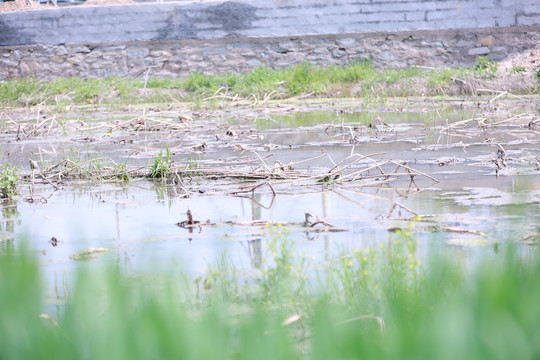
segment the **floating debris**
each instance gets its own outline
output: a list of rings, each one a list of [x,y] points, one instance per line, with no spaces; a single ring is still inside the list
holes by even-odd
[[[540,233],[536,232],[532,232],[522,237],[523,238],[519,241],[524,244],[533,246],[538,244],[540,241]]]
[[[195,145],[190,148],[190,150],[195,151],[204,151],[207,147],[207,146],[206,142],[202,142],[201,144]]]
[[[87,261],[92,260],[105,254],[106,253],[111,251],[111,249],[107,248],[89,248],[78,252],[74,254],[69,257],[71,260],[80,261]]]
[[[197,227],[201,230],[202,230],[200,221],[197,220],[193,220],[192,214],[190,210],[187,210],[187,220],[182,221],[175,224],[179,227],[187,229],[191,229]]]
[[[305,215],[305,221],[303,225],[306,227],[314,227],[319,224],[324,226],[327,227],[333,228],[335,226],[334,225],[327,222],[312,214],[313,213],[306,212]]]
[[[54,247],[56,247],[60,241],[59,240],[58,241],[56,237],[52,237],[49,241],[50,244]]]

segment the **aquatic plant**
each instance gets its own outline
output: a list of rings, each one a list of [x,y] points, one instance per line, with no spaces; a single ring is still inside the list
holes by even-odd
[[[153,164],[150,171],[150,177],[157,179],[164,179],[170,171],[170,167],[172,158],[172,154],[170,149],[166,148],[165,153],[165,157],[163,156],[163,152],[161,151],[155,156],[153,160]]]
[[[115,164],[114,172],[116,173],[117,178],[123,181],[128,182],[131,178],[129,171],[129,169],[126,163]]]
[[[17,194],[16,185],[19,179],[18,174],[18,169],[14,166],[10,164],[4,164],[3,169],[0,173],[0,197],[6,199],[11,199],[15,198]]]

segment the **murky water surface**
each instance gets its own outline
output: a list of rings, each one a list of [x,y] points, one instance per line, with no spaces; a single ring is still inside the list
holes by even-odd
[[[540,124],[536,107],[537,97],[491,104],[488,100],[432,102],[397,102],[391,105],[364,107],[353,102],[331,103],[275,104],[264,110],[205,111],[129,109],[110,111],[95,109],[57,114],[40,109],[6,113],[0,118],[2,162],[15,164],[27,175],[30,171],[28,158],[38,161],[43,169],[67,158],[82,165],[89,159],[103,159],[104,168],[113,162],[130,168],[148,167],[159,152],[171,151],[171,165],[199,167],[246,161],[254,169],[282,171],[288,166],[306,174],[332,174],[325,179],[247,179],[222,176],[188,177],[172,185],[146,179],[115,182],[61,180],[58,190],[38,177],[31,194],[29,180],[19,186],[20,196],[16,202],[3,202],[0,238],[0,253],[18,249],[23,241],[36,252],[52,283],[57,285],[82,262],[94,265],[114,258],[125,271],[157,273],[176,267],[197,277],[223,252],[239,267],[248,271],[262,266],[267,258],[268,224],[282,223],[290,239],[317,262],[327,261],[345,252],[391,241],[389,230],[409,227],[409,219],[419,215],[412,232],[420,244],[421,256],[426,257],[433,251],[455,252],[457,256],[497,250],[495,245],[517,240],[524,249],[538,241],[540,206]],[[189,229],[179,227],[189,210],[199,225]],[[312,228],[304,224],[308,212],[311,223],[323,220]],[[332,171],[352,164],[337,177]]]

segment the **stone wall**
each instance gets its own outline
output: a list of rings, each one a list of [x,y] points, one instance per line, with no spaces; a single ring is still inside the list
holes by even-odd
[[[192,71],[207,73],[244,72],[262,65],[278,68],[306,61],[322,64],[345,64],[355,59],[371,59],[375,65],[401,67],[410,65],[449,66],[473,64],[477,56],[488,55],[494,60],[501,60],[509,55],[540,46],[540,1],[536,0],[238,0],[234,1],[215,1],[142,4],[115,6],[84,6],[6,13],[0,13],[0,79],[23,77],[52,78],[62,76],[94,77],[155,75],[160,76],[183,76]]]
[[[39,78],[51,78],[62,76],[96,77],[153,75],[158,76],[184,76],[193,71],[209,73],[244,72],[262,65],[278,68],[306,61],[322,64],[345,64],[355,59],[370,59],[376,65],[401,67],[410,65],[441,66],[474,65],[477,56],[488,55],[497,62],[512,54],[540,47],[540,30],[538,26],[522,26],[522,27],[399,32],[383,32],[331,35],[316,35],[297,37],[195,39],[131,42],[95,45],[83,44],[6,46],[0,48],[0,79],[31,76]]]

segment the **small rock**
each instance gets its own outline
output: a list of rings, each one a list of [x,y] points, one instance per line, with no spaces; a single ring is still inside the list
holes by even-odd
[[[168,58],[172,56],[172,55],[170,52],[166,51],[162,51],[156,50],[158,51],[152,51],[150,54],[151,57],[166,58]]]
[[[334,49],[336,50],[332,51],[332,56],[335,58],[339,58],[343,57],[346,53],[346,52],[340,49]]]
[[[490,50],[488,47],[479,47],[471,49],[468,51],[468,55],[474,56],[481,55],[485,55],[489,54]]]
[[[495,37],[491,35],[490,35],[488,36],[487,36],[480,38],[480,44],[485,47],[492,47],[495,43]]]
[[[82,46],[78,47],[75,47],[71,50],[75,53],[90,53],[91,51],[91,49],[86,46]]]
[[[357,41],[353,38],[344,38],[337,40],[336,44],[337,43],[340,47],[351,47],[357,45]]]

